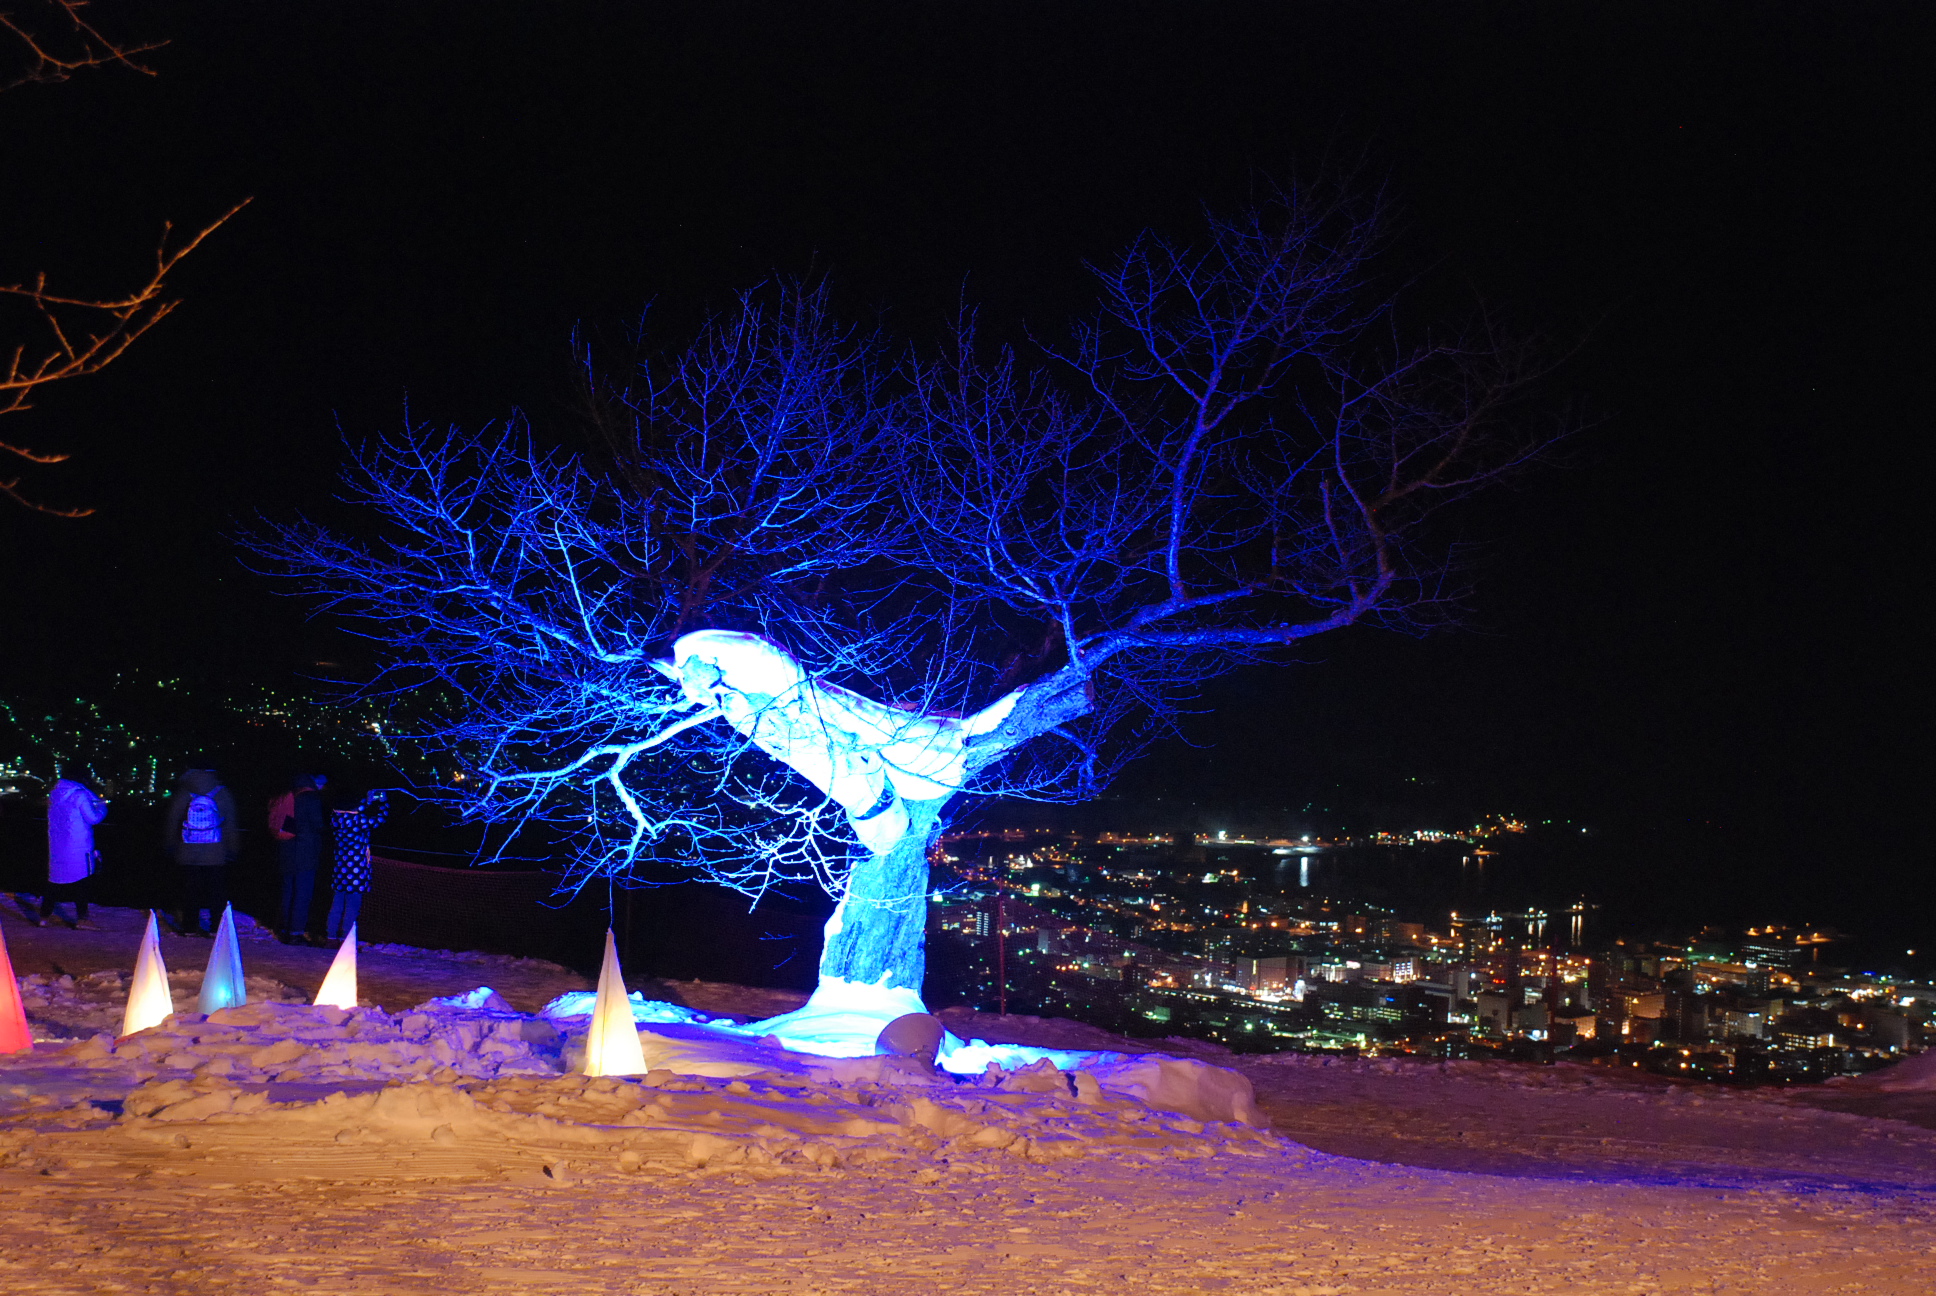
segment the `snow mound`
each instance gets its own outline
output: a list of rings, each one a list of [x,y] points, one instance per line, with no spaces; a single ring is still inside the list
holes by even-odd
[[[1079,1156],[1277,1155],[1290,1146],[1263,1132],[1247,1078],[1193,1059],[1037,1049],[954,1040],[952,1071],[899,1055],[833,1056],[803,1051],[769,1035],[654,1000],[634,1002],[648,1072],[642,1079],[577,1075],[589,1021],[582,1014],[518,1014],[487,986],[398,1013],[263,1001],[204,1015],[185,1011],[123,1039],[104,1032],[0,1060],[0,1106],[11,1129],[68,1141],[66,1155],[130,1163],[177,1158],[224,1177],[559,1174],[565,1161],[610,1172],[715,1166],[824,1168],[997,1156],[1040,1162]]]
[[[641,1040],[647,1069],[716,1077],[744,1076],[778,1069],[823,1078],[838,1073],[831,1063],[846,1060],[878,1067],[879,1038],[884,1027],[907,1014],[926,1011],[913,991],[830,980],[824,982],[805,1006],[780,1016],[747,1023],[710,1018],[682,1005],[645,999],[639,991],[628,996],[634,1022],[646,1024]],[[1050,1069],[1068,1074],[1061,1084],[1072,1093],[1078,1074],[1089,1076],[1089,1084],[1133,1095],[1150,1107],[1206,1121],[1232,1121],[1259,1126],[1266,1123],[1256,1106],[1250,1081],[1240,1073],[1193,1059],[967,1040],[946,1031],[936,1062],[941,1070],[956,1079]],[[574,991],[552,1001],[541,1014],[576,1033],[563,1056],[567,1070],[582,1067],[584,1032],[596,995]],[[896,1074],[932,1076],[927,1068],[912,1063]]]
[[[836,1166],[988,1155],[1039,1161],[1090,1155],[1212,1156],[1224,1148],[1270,1149],[1247,1078],[1195,1059],[1086,1048],[999,1043],[944,1032],[936,1062],[881,1053],[881,1028],[924,1007],[910,992],[864,985],[825,985],[802,1007],[751,1023],[632,992],[628,997],[648,1076],[594,1081],[579,1075],[594,994],[559,995],[538,1014],[519,1013],[490,985],[432,998],[407,1011],[311,1006],[304,992],[265,977],[248,978],[249,1004],[207,1015],[181,1010],[155,1027],[116,1039],[130,975],[115,969],[80,977],[26,976],[20,987],[41,1039],[31,1051],[0,1058],[0,1138],[107,1138],[113,1159],[176,1158],[192,1144],[202,1174],[254,1163],[262,1175],[373,1173],[520,1174],[589,1156],[619,1166]],[[204,974],[184,967],[168,976],[177,1007],[194,1005]],[[437,958],[505,967],[541,962],[481,955]],[[363,946],[372,953],[429,954],[406,947]],[[441,1170],[411,1170],[427,1154]]]
[[[1229,1121],[1260,1127],[1268,1123],[1256,1106],[1252,1084],[1243,1074],[1197,1060],[1154,1055],[1116,1056],[1076,1075],[1091,1075],[1103,1089],[1131,1097],[1153,1109],[1187,1114],[1206,1121]]]
[[[127,1095],[119,1120],[97,1120],[91,1129],[56,1129],[14,1146],[14,1163],[110,1155],[122,1163],[168,1162],[173,1169],[223,1178],[540,1176],[557,1184],[590,1177],[724,1168],[769,1173],[895,1168],[932,1176],[956,1163],[995,1161],[1050,1163],[1081,1157],[1159,1160],[1295,1155],[1294,1146],[1236,1122],[1213,1124],[1152,1111],[1132,1097],[1070,1082],[1052,1067],[990,1075],[969,1085],[934,1077],[910,1086],[904,1058],[820,1059],[816,1077],[774,1072],[727,1078],[654,1071],[642,1078],[506,1076],[478,1084],[415,1083],[288,1103],[217,1076],[172,1077],[144,1084]]]
[[[796,1041],[754,1033],[769,1022],[738,1024],[694,1022],[657,1021],[639,1030],[647,1070],[717,1079],[787,1073],[821,1083],[867,1082],[900,1086],[949,1088],[969,1084],[1001,1085],[1020,1075],[1026,1088],[1072,1096],[1109,1094],[1129,1098],[1149,1108],[1209,1122],[1233,1121],[1262,1128],[1267,1122],[1256,1106],[1251,1082],[1239,1072],[1193,1060],[1150,1054],[1086,1053],[946,1038],[940,1071],[903,1057],[830,1055],[799,1051]],[[569,1034],[562,1056],[567,1070],[582,1066],[585,1018],[560,1021]]]
[[[457,1009],[506,1014],[516,1012],[495,990],[487,986],[480,986],[470,991],[458,995],[433,998],[418,1006],[424,1010],[431,1011]]]
[[[1151,1106],[1205,1120],[1263,1125],[1249,1080],[1236,1071],[1192,1059],[990,1042],[944,1032],[936,1064],[958,1078],[1052,1067],[1058,1071],[1091,1076],[1091,1082],[1139,1096]],[[647,1044],[648,1066],[681,1063],[704,1074],[731,1074],[722,1067],[749,1068],[758,1065],[755,1055],[719,1056],[719,1043],[706,1041],[704,1035],[753,1038],[792,1053],[829,1058],[868,1058],[876,1053],[882,1029],[906,1015],[927,1013],[918,993],[908,989],[824,978],[808,1002],[793,1012],[751,1023],[705,1022],[701,1034],[649,1032],[673,1042],[661,1042],[656,1063],[652,1043]],[[702,1062],[692,1057],[695,1049],[708,1055]],[[795,1063],[809,1071],[816,1064]],[[668,1003],[663,1009],[685,1012]]]
[[[81,976],[32,974],[19,978],[22,1000],[38,1039],[61,1040],[119,1029],[131,973],[111,968]],[[251,1002],[298,1003],[308,998],[301,991],[267,977],[248,976],[244,979]],[[199,996],[204,973],[201,969],[175,969],[167,974],[172,996],[176,1004],[193,1004]]]
[[[627,997],[635,1023],[659,1023],[698,1024],[713,1021],[713,1017],[681,1005],[663,1001],[645,999],[642,992],[634,991]],[[596,991],[571,991],[556,997],[541,1009],[539,1015],[547,1019],[558,1020],[590,1017],[596,1000]]]
[[[256,1002],[210,1014],[178,1013],[157,1026],[120,1039],[104,1033],[52,1053],[34,1052],[35,1063],[123,1073],[137,1081],[184,1074],[238,1084],[395,1081],[431,1077],[450,1080],[521,1073],[558,1074],[560,1033],[548,1023],[521,1015],[448,1008],[418,1010],[394,1016],[376,1008],[345,1009],[301,1004]]]

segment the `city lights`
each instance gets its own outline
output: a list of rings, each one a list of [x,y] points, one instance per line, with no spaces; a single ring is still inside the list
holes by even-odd
[[[1554,906],[1444,911],[1440,926],[1311,887],[1310,863],[1354,849],[1431,851],[1531,831],[1525,820],[1501,815],[1462,835],[1424,829],[1317,841],[1246,837],[1224,828],[1198,840],[1176,835],[1008,830],[950,836],[932,858],[959,880],[934,898],[931,941],[960,943],[955,962],[972,979],[946,993],[1028,1003],[1026,1011],[1071,1016],[1130,1031],[1200,1035],[1242,1049],[1334,1049],[1433,1056],[1568,1055],[1698,1077],[1801,1079],[1858,1071],[1902,1055],[1936,1005],[1875,974],[1845,975],[1819,961],[1840,937],[1826,928],[1760,925],[1733,936],[1711,930],[1679,944],[1630,943],[1597,929],[1598,906],[1578,899]],[[1301,863],[1294,880],[1273,871],[1290,855]],[[1476,845],[1453,870],[1498,852]],[[997,951],[993,918],[996,898],[1004,902]]]

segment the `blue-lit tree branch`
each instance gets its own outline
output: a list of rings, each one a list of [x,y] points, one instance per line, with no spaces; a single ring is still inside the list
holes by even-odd
[[[432,685],[455,702],[433,735],[458,769],[443,793],[470,820],[567,834],[573,882],[677,866],[749,893],[810,878],[839,899],[822,962],[823,982],[919,989],[929,850],[958,799],[975,794],[1062,799],[1091,795],[1210,676],[1353,623],[1418,629],[1454,615],[1464,590],[1444,509],[1534,460],[1560,433],[1518,407],[1534,367],[1527,353],[1497,344],[1403,339],[1386,301],[1366,292],[1377,213],[1291,192],[1235,218],[1212,217],[1195,244],[1145,236],[1098,273],[1102,305],[1066,342],[1029,355],[984,345],[966,318],[945,350],[922,355],[838,326],[821,291],[783,285],[744,295],[680,350],[618,367],[580,345],[591,453],[546,449],[520,421],[480,432],[411,428],[366,450],[352,489],[383,527],[357,539],[299,523],[261,537],[257,550],[386,647],[390,670],[379,689]]]

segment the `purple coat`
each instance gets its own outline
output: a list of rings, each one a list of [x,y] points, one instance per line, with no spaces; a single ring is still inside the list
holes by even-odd
[[[61,778],[54,786],[49,796],[48,827],[49,850],[48,881],[55,885],[71,884],[91,876],[95,867],[93,827],[106,817],[106,807],[101,798],[79,782]]]

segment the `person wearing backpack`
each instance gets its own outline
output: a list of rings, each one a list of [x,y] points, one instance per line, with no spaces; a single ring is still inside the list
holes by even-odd
[[[327,817],[317,777],[300,773],[293,778],[290,793],[272,804],[272,819],[276,828],[281,897],[277,920],[277,935],[285,943],[306,942],[310,910],[326,839]],[[273,818],[280,808],[281,818]]]
[[[227,901],[227,869],[239,850],[240,836],[234,800],[213,769],[187,769],[167,804],[163,828],[164,848],[178,865],[182,914],[180,931],[210,937]]]

